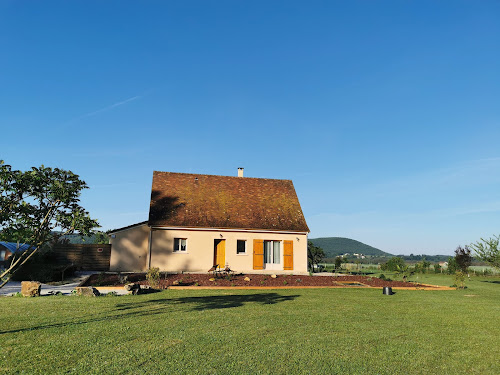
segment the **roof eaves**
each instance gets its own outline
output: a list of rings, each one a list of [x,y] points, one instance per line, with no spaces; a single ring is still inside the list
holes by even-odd
[[[108,233],[114,233],[128,229],[138,226],[145,225],[143,224],[148,224],[148,220],[144,221],[127,226],[115,229],[113,229],[106,232]]]

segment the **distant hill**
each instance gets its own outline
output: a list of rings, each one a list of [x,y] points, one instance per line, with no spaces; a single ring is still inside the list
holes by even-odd
[[[360,254],[380,257],[381,256],[394,256],[391,254],[381,250],[352,239],[339,237],[327,237],[325,238],[321,238],[309,239],[314,245],[322,248],[326,254],[326,258],[334,258],[339,255],[347,253],[351,254],[356,253]]]

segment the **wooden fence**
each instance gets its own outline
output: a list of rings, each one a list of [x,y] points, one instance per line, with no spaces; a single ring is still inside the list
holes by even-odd
[[[62,264],[73,264],[82,270],[109,271],[111,248],[111,244],[66,244],[64,245],[57,245],[53,250],[56,262]]]

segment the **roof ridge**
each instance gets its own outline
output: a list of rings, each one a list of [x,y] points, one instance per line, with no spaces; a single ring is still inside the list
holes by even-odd
[[[240,179],[253,179],[260,180],[281,181],[288,181],[292,182],[292,180],[290,179],[274,179],[270,178],[252,177],[227,176],[221,175],[208,174],[192,173],[176,172],[162,171],[158,171],[154,170],[152,175],[157,174],[174,174],[178,175],[195,176],[217,177],[229,178]]]

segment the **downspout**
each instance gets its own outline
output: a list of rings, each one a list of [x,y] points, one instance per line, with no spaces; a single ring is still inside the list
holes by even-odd
[[[151,263],[152,245],[152,234],[153,230],[152,227],[149,233],[148,244],[148,248],[147,267],[149,270],[151,267]]]

